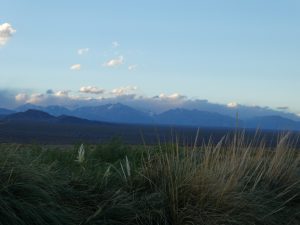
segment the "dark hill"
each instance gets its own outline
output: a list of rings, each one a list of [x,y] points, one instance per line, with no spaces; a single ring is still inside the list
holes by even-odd
[[[2,116],[11,114],[15,113],[15,111],[3,108],[0,108],[0,115],[2,115]]]
[[[162,123],[172,125],[172,130],[170,126],[150,125],[137,125],[121,123],[96,122],[71,116],[62,116],[56,117],[44,112],[36,110],[29,110],[25,112],[17,113],[9,115],[0,121],[0,142],[11,143],[50,143],[55,144],[84,142],[85,141],[93,143],[101,143],[107,141],[116,136],[121,137],[125,142],[135,144],[141,144],[145,141],[149,144],[157,143],[158,138],[162,140],[168,137],[172,136],[173,132],[185,139],[194,140],[197,130],[197,124],[201,124],[202,127],[207,127],[202,129],[202,138],[206,141],[210,141],[212,136],[215,138],[212,140],[217,142],[225,135],[235,131],[229,126],[234,126],[236,119],[224,117],[216,114],[192,110],[185,110],[177,109],[162,114],[160,118]],[[278,135],[278,131],[266,131],[266,140],[270,140],[269,144],[271,145]],[[277,120],[282,118],[270,117],[267,121],[265,117],[261,120],[269,122],[264,122],[263,126],[271,126],[273,119]],[[255,135],[255,130],[251,130],[247,131],[247,137]],[[248,121],[250,125],[255,126],[255,121]],[[178,123],[191,126],[177,126]],[[213,127],[209,128],[208,126],[219,126],[219,128]],[[283,122],[291,122],[290,120],[286,121]],[[218,125],[222,124],[223,128]],[[277,129],[277,126],[272,127]],[[283,126],[283,124],[278,125]]]
[[[68,115],[72,115],[72,111],[71,111],[68,109],[64,107],[55,105],[50,105],[52,106],[48,106],[41,110],[48,113],[51,115],[55,116]]]
[[[5,117],[5,120],[16,120],[33,121],[31,122],[43,121],[52,122],[56,120],[56,117],[52,116],[49,114],[42,111],[31,109],[28,110],[24,112],[20,112],[9,115]]]
[[[32,109],[24,112],[20,112],[9,115],[4,117],[4,119],[7,123],[7,121],[14,122],[20,122],[41,123],[47,123],[51,124],[55,123],[60,124],[96,124],[101,122],[96,122],[72,116],[64,115],[56,117],[49,114],[45,112],[37,110],[32,110]]]
[[[279,116],[265,116],[263,117],[256,117],[245,121],[244,127],[249,128],[257,128],[275,130],[300,130],[300,122],[298,122]]]
[[[96,122],[85,119],[82,119],[77,117],[65,115],[63,115],[58,117],[57,116],[56,121],[57,123],[68,124],[94,124],[99,123],[101,122]]]

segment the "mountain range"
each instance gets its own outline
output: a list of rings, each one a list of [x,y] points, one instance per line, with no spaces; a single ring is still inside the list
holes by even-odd
[[[45,107],[29,104],[22,105],[14,110],[0,109],[0,119],[4,120],[23,121],[44,121],[56,123],[92,123],[103,122],[129,124],[146,124],[181,126],[219,128],[234,128],[238,125],[241,128],[281,130],[300,130],[300,122],[291,119],[276,115],[263,116],[236,120],[238,119],[229,116],[214,112],[202,111],[195,109],[184,109],[182,108],[172,109],[159,114],[148,113],[128,106],[123,104],[117,103],[97,106],[81,107],[71,110],[61,106],[49,106]]]
[[[93,121],[76,117],[63,115],[58,116],[54,116],[42,111],[37,110],[33,109],[30,109],[24,112],[19,112],[7,115],[1,119],[4,122],[12,122],[33,123],[49,123],[68,124],[96,124],[101,122],[99,122]]]

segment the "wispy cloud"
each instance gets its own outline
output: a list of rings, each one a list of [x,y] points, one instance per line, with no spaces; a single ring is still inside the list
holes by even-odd
[[[79,54],[77,55],[82,55],[88,53],[89,52],[89,48],[80,48],[82,49],[78,49],[77,53]]]
[[[128,66],[128,70],[130,71],[137,70],[135,69],[139,66],[137,64],[133,64]]]
[[[115,67],[123,64],[124,62],[124,57],[122,56],[117,57],[119,58],[115,58],[108,61],[103,64],[103,66],[108,67]]]
[[[13,35],[16,31],[11,25],[12,24],[6,23],[2,23],[4,24],[0,24],[0,47],[2,44],[2,46],[6,44],[7,42]]]
[[[69,68],[72,70],[74,70],[79,71],[81,68],[81,64],[74,64]]]
[[[95,94],[102,94],[106,91],[105,90],[97,87],[91,86],[85,86],[81,87],[79,91],[82,93]]]
[[[112,44],[113,47],[116,48],[120,46],[120,45],[117,41],[113,41]]]

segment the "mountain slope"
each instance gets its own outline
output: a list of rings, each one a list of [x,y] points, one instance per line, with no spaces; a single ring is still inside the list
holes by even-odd
[[[16,108],[16,112],[24,112],[31,109],[32,110],[37,110],[46,112],[54,116],[67,115],[72,115],[72,111],[64,107],[56,105],[52,105],[45,107],[32,104],[28,103],[23,105],[22,105]]]
[[[178,109],[174,109],[165,112],[161,114],[157,115],[156,119],[157,123],[161,124],[182,125],[192,126],[215,127],[234,127],[236,123],[235,119],[231,117],[222,115],[221,114],[202,111],[196,110]]]
[[[10,123],[24,123],[22,122],[33,124],[40,123],[47,124],[51,125],[52,124],[71,125],[69,124],[78,125],[91,125],[108,124],[108,123],[96,121],[93,121],[76,117],[73,116],[63,115],[56,117],[49,114],[45,112],[37,110],[28,110],[24,112],[20,112],[5,116],[2,120],[3,121]]]
[[[142,112],[125,105],[121,104],[106,104],[108,105],[104,105],[92,107],[82,107],[74,110],[72,114],[75,116],[86,119],[93,120],[108,122],[125,123],[139,123],[141,124],[146,123],[150,123],[151,121],[151,117],[145,113]]]
[[[64,107],[55,105],[51,105],[53,106],[48,106],[42,109],[42,111],[46,112],[54,116],[68,115],[72,115],[72,111]]]
[[[24,112],[28,110],[40,110],[40,111],[44,110],[44,107],[36,105],[29,103],[22,105],[16,108],[15,111],[18,112]]]
[[[85,123],[89,120],[93,121],[113,123],[138,124],[157,124],[181,126],[208,127],[225,127],[232,128],[236,126],[236,120],[235,118],[218,113],[207,111],[202,111],[195,109],[190,110],[181,108],[169,110],[160,114],[153,114],[151,115],[122,104],[117,104],[111,104],[96,106],[81,107],[74,110],[70,110],[64,107],[58,106],[53,106],[43,107],[30,104],[26,104],[16,109],[20,111],[25,110],[26,114],[20,114],[14,115],[11,110],[0,109],[0,119],[10,114],[13,116],[11,118],[22,120],[40,121],[44,119],[50,119],[40,114],[35,114],[34,111],[42,111],[52,115],[51,120],[56,121],[60,119],[54,117],[65,115],[61,118],[64,123],[74,122],[79,123]],[[300,130],[300,122],[276,115],[271,116],[263,116],[239,120],[239,128],[253,128],[281,130]],[[33,108],[33,110],[26,111],[27,108]],[[1,115],[1,110],[5,113],[5,115]],[[85,119],[85,121],[80,120],[80,118]],[[23,119],[22,116],[26,116]]]

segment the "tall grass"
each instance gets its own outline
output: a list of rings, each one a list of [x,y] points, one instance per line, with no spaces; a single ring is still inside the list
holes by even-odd
[[[51,164],[45,165],[39,164],[38,159],[29,157],[27,152],[23,152],[13,149],[6,149],[1,151],[0,160],[0,224],[5,224],[9,225],[14,224],[18,225],[33,224],[71,224],[75,222],[72,214],[68,207],[63,207],[60,196],[62,195],[64,183],[55,169],[51,168]]]
[[[151,190],[162,193],[166,199],[166,211],[169,224],[269,224],[300,224],[300,155],[288,142],[288,136],[283,136],[274,150],[266,149],[262,142],[259,146],[244,143],[242,134],[234,142],[226,138],[216,145],[209,144],[200,148],[188,148],[180,149],[178,144],[172,148],[155,155],[150,154],[143,164],[143,175]]]
[[[0,224],[79,224],[83,225],[94,224],[110,224],[181,225],[185,224],[210,225],[233,225],[237,224],[248,225],[295,225],[300,223],[300,151],[293,148],[294,144],[288,135],[283,135],[275,148],[266,148],[263,142],[255,144],[256,140],[246,141],[243,134],[237,134],[234,138],[226,137],[216,145],[211,143],[201,146],[193,145],[180,146],[177,140],[170,144],[146,147],[138,146],[125,146],[118,140],[114,140],[110,143],[97,146],[87,145],[77,146],[73,149],[51,149],[35,146],[0,146]]]

